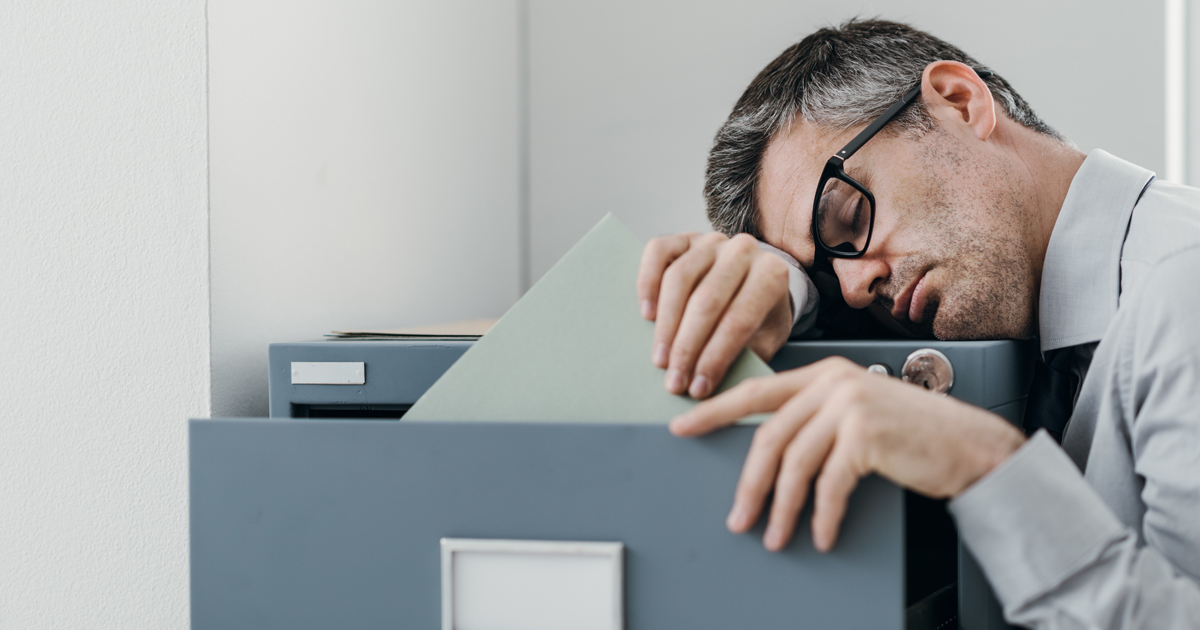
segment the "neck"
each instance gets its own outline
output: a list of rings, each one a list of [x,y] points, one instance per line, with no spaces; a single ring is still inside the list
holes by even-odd
[[[1015,165],[1022,181],[1028,222],[1025,236],[1036,282],[1035,297],[1039,294],[1043,267],[1050,238],[1072,181],[1087,156],[1074,147],[1035,131],[1030,130],[1010,120],[1004,121],[1012,127],[1010,149],[1015,159]]]

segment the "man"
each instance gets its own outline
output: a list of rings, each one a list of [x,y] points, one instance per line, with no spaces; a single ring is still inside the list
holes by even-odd
[[[750,530],[773,493],[763,544],[774,551],[788,544],[811,486],[813,543],[822,551],[833,547],[849,495],[859,479],[874,472],[926,496],[948,498],[963,540],[980,561],[1012,623],[1041,628],[1200,628],[1200,269],[1200,191],[1155,180],[1152,173],[1098,150],[1086,156],[1042,122],[1007,82],[952,45],[904,25],[879,21],[855,21],[818,31],[783,53],[755,78],[720,131],[710,155],[706,187],[709,217],[721,234],[668,236],[647,245],[637,285],[644,315],[656,321],[652,361],[664,368],[669,391],[707,397],[743,346],[770,358],[794,327],[811,320],[812,286],[784,261],[835,273],[848,306],[871,309],[910,332],[952,339],[1039,337],[1044,358],[1035,381],[1025,434],[984,410],[833,360],[742,384],[673,420],[671,430],[679,436],[700,436],[752,413],[775,412],[756,432],[726,525],[735,533]]]

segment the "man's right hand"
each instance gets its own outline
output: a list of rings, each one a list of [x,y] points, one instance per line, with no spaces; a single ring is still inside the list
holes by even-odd
[[[731,238],[719,233],[686,233],[655,238],[645,246],[637,282],[637,290],[643,317],[656,322],[651,361],[658,367],[666,369],[665,388],[675,394],[687,393],[696,398],[705,398],[713,392],[743,348],[748,347],[765,360],[769,360],[787,340],[793,323],[787,264],[777,256],[761,250],[753,237],[742,233]]]

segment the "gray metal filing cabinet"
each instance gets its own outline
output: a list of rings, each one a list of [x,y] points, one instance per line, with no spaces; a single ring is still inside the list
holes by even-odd
[[[443,620],[440,543],[443,538],[621,542],[624,546],[623,619],[626,628],[935,628],[957,616],[959,627],[977,630],[1005,628],[992,593],[971,557],[961,549],[943,504],[910,494],[879,478],[867,478],[855,493],[836,549],[827,555],[813,551],[805,514],[795,540],[780,554],[761,548],[762,525],[745,537],[726,532],[724,521],[753,429],[739,426],[698,440],[680,440],[654,425],[380,422],[399,417],[471,345],[470,341],[353,341],[275,344],[270,347],[270,419],[194,420],[190,426],[192,615],[194,628],[433,628]],[[814,341],[789,343],[771,362],[776,370],[791,369],[836,354],[899,376],[915,351],[934,348],[954,367],[952,395],[1018,422],[1028,384],[1032,345],[1013,341],[944,342],[888,341]]]

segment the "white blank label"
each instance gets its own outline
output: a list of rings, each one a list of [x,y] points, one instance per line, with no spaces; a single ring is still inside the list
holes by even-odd
[[[450,619],[444,619],[443,627],[453,630],[618,630],[623,626],[622,595],[622,545],[615,543],[576,543],[552,541],[499,541],[443,539],[443,571],[450,570],[443,578],[443,588],[450,587],[450,593],[443,593],[443,614],[449,613]]]
[[[359,385],[365,384],[365,362],[291,362],[291,381],[292,385],[305,384]]]

